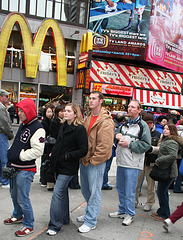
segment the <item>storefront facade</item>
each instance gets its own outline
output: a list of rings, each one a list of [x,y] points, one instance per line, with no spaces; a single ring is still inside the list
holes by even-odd
[[[156,70],[125,65],[95,60],[91,60],[90,64],[90,68],[84,70],[80,68],[79,72],[85,71],[87,72],[82,75],[85,76],[83,87],[87,97],[87,91],[100,91],[104,94],[106,101],[104,99],[104,104],[112,111],[127,110],[127,105],[131,99],[135,99],[139,100],[142,105],[147,108],[151,106],[150,110],[155,111],[161,108],[166,108],[165,112],[171,109],[182,110],[183,102],[183,98],[181,94],[182,85],[182,81],[183,75],[175,73]]]
[[[62,100],[81,102],[82,96],[79,90],[75,90],[80,41],[83,35],[86,32],[88,15],[88,0],[70,1],[66,2],[62,0],[61,1],[53,0],[38,0],[34,2],[29,0],[0,0],[0,26],[1,28],[8,23],[14,24],[9,39],[7,33],[1,34],[1,40],[7,47],[3,48],[1,45],[0,50],[5,51],[5,58],[3,59],[1,51],[1,63],[2,75],[0,83],[0,87],[12,92],[10,98],[15,103],[24,98],[32,98],[35,102],[38,108],[49,100],[62,96]],[[26,60],[26,50],[31,56],[31,51],[23,35],[30,35],[32,40],[32,46],[36,48],[36,44],[39,45],[36,50],[40,53],[40,57],[37,62],[33,57]],[[27,74],[28,68],[31,72],[33,67],[36,69],[34,76],[31,74]],[[14,14],[18,16],[17,20],[13,23],[11,19]],[[64,55],[64,60],[60,61],[60,53]],[[50,92],[44,89],[50,86]],[[63,43],[58,43],[62,37]],[[27,23],[27,31],[24,23]],[[40,40],[36,42],[36,37]],[[62,76],[64,72],[66,78]],[[39,56],[36,52],[35,56]],[[6,27],[6,32],[9,30]],[[65,83],[63,82],[65,78]]]

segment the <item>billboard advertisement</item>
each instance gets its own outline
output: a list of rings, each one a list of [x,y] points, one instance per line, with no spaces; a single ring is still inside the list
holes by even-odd
[[[111,57],[127,59],[145,60],[147,45],[148,41],[149,25],[151,8],[151,4],[149,0],[106,0],[92,0],[90,5],[90,9],[89,28],[94,33],[93,42],[93,55],[96,56]]]
[[[146,60],[148,61],[179,72],[183,72],[183,1],[181,0],[172,1],[166,0],[163,1],[159,0],[154,0],[153,4],[152,13],[150,18],[149,37],[147,56]]]

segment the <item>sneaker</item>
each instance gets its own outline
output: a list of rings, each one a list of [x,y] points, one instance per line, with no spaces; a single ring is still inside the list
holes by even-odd
[[[45,184],[41,184],[41,187],[47,187],[47,185]]]
[[[143,209],[145,212],[149,212],[151,209],[151,207],[146,204]]]
[[[53,236],[57,234],[57,232],[53,230],[49,229],[48,228],[47,233],[48,235]]]
[[[91,227],[88,226],[84,224],[82,226],[78,228],[78,231],[81,233],[86,233],[90,231],[90,230],[94,230],[96,227],[97,226]]]
[[[81,215],[83,216],[80,216],[76,218],[78,222],[84,222],[84,219],[85,215]]]
[[[8,218],[4,220],[4,224],[8,225],[9,224],[13,224],[22,223],[23,219],[23,217],[22,217],[19,219],[18,219],[14,217],[9,217],[11,218]]]
[[[126,214],[117,212],[115,212],[107,214],[110,216],[108,217],[115,218],[119,218],[124,219],[126,216]]]
[[[2,185],[2,188],[6,189],[10,189],[10,185],[8,184],[6,185]]]
[[[19,230],[15,232],[15,235],[19,237],[22,237],[27,235],[33,233],[33,228],[28,228],[24,226],[22,226]]]
[[[164,221],[164,225],[163,226],[164,228],[167,232],[168,234],[170,232],[172,224],[173,224],[171,220],[168,218],[165,220]]]
[[[123,225],[127,226],[131,225],[131,224],[133,221],[133,217],[129,215],[126,215],[126,216],[123,221],[122,224]]]

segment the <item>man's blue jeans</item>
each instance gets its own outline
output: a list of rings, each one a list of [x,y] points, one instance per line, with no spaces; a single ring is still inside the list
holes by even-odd
[[[113,157],[112,155],[110,159],[106,161],[106,165],[103,177],[103,186],[101,187],[107,187],[108,185],[108,173],[110,169],[112,163]]]
[[[51,202],[50,211],[50,221],[48,225],[48,229],[55,230],[53,231],[59,232],[61,228],[64,224],[69,224],[70,220],[69,206],[68,185],[71,180],[74,177],[72,176],[59,174],[56,180],[56,184],[55,185],[53,194]]]
[[[30,200],[29,196],[31,184],[33,180],[35,173],[35,172],[21,170],[21,171],[18,172],[16,177],[11,179],[10,182],[10,192],[14,207],[14,210],[12,216],[18,219],[20,219],[23,215],[23,222],[22,222],[24,226],[29,228],[33,228],[34,219],[32,206]]]
[[[106,164],[105,162],[93,167],[92,163],[91,165],[90,163],[86,168],[81,162],[80,168],[80,172],[81,186],[82,193],[87,203],[87,206],[85,210],[85,215],[84,222],[87,226],[92,227],[96,226],[98,216],[99,216],[101,208],[101,191],[103,180],[103,176]]]
[[[168,218],[170,216],[169,199],[168,189],[171,184],[174,180],[174,178],[172,178],[167,182],[158,182],[157,193],[160,208],[157,211],[158,215],[163,218]]]
[[[7,151],[9,147],[8,140],[8,136],[5,134],[0,134],[0,164],[1,162],[0,167],[0,182],[2,182],[2,185],[6,185],[9,184],[9,180],[3,178],[2,174],[2,170],[7,163],[8,161],[7,155]]]
[[[117,169],[117,173],[116,188],[118,193],[119,199],[119,206],[118,204],[119,210],[117,211],[123,214],[127,214],[131,216],[134,216],[135,214],[135,198],[137,182],[138,176],[140,172],[140,170],[138,169],[126,168],[118,166]]]

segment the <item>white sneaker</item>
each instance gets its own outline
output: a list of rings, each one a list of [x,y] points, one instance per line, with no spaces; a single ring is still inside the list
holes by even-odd
[[[126,215],[125,219],[123,220],[122,225],[128,226],[132,224],[131,223],[133,222],[133,217],[129,215]]]
[[[78,222],[84,222],[84,219],[85,215],[81,215],[83,216],[80,216],[76,218]]]
[[[2,185],[2,188],[6,189],[10,189],[10,185],[8,184],[6,185]]]
[[[57,234],[57,232],[53,230],[49,229],[48,228],[47,233],[48,235],[53,236]]]
[[[168,234],[170,232],[172,224],[173,224],[169,218],[168,217],[165,221],[164,219],[164,225],[163,226],[164,228],[167,232]]]
[[[111,213],[107,214],[110,216],[108,217],[115,218],[119,218],[124,219],[126,216],[127,215],[122,213],[116,212]]]
[[[84,224],[82,226],[78,228],[78,231],[81,233],[86,233],[90,231],[90,230],[94,230],[96,227],[97,226],[91,227],[88,226]]]

